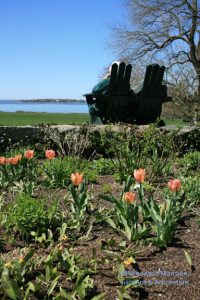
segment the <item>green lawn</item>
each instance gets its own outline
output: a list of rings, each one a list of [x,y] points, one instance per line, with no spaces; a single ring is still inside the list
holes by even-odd
[[[183,126],[187,126],[192,125],[192,122],[187,122],[181,119],[164,119],[164,120],[166,124],[166,125],[170,125]],[[198,125],[200,125],[200,122],[198,122]]]
[[[60,125],[69,124],[78,124],[89,123],[90,118],[89,114],[83,113],[73,113],[69,114],[59,113],[43,113],[21,112],[16,112],[12,113],[6,112],[0,112],[0,125],[18,126],[23,125],[27,125],[48,124],[56,124]],[[190,123],[182,121],[181,119],[174,119],[172,120],[168,119],[163,120],[165,121],[166,125],[178,125],[176,126],[190,125]],[[200,124],[200,122],[197,123]]]
[[[69,114],[59,113],[40,113],[16,112],[12,113],[6,112],[0,112],[0,125],[8,125],[12,126],[27,125],[33,125],[45,123],[46,124],[57,124],[61,125],[68,124],[78,124],[89,123],[89,114],[83,113],[82,114],[76,113]]]

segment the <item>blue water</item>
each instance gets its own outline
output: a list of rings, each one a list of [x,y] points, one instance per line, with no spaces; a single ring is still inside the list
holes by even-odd
[[[43,103],[33,102],[27,103],[29,102],[20,102],[16,100],[0,100],[0,111],[7,112],[14,112],[18,111],[31,112],[37,112],[58,113],[88,113],[88,108],[87,104],[81,103],[57,103],[59,102],[53,103],[47,102]]]

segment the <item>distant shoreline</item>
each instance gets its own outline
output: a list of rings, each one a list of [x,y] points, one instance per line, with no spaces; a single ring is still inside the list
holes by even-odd
[[[78,99],[32,99],[28,100],[24,99],[20,100],[12,99],[7,100],[3,99],[0,99],[0,104],[2,100],[2,102],[12,102],[29,103],[67,103],[80,104],[84,104],[87,102],[84,100],[80,99],[76,100]]]
[[[78,103],[76,104],[82,103],[86,103],[86,101],[84,100],[68,99],[34,99],[30,100],[17,100],[20,102],[36,102],[43,103],[47,102],[50,103],[48,102],[57,103],[75,103],[73,104]]]
[[[64,112],[66,113],[60,112],[47,112],[43,111],[43,112],[38,111],[40,112],[34,111],[27,111],[19,110],[11,112],[7,111],[4,111],[0,110],[0,114],[51,114],[62,115],[60,114],[65,115],[69,114],[72,115],[88,115],[88,113],[86,112]]]

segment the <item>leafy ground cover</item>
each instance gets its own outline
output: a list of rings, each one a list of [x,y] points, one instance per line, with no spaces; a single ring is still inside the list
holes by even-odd
[[[84,158],[81,153],[76,152],[76,156],[61,155],[53,149],[39,150],[33,148],[15,148],[0,154],[0,295],[0,299],[105,299],[199,299],[200,295],[199,285],[200,277],[200,211],[199,207],[200,193],[200,151],[189,151],[182,155],[171,137],[159,133],[150,127],[143,134],[143,139],[134,137],[130,134],[102,135],[101,139],[106,151],[104,157],[97,153],[92,160]]]

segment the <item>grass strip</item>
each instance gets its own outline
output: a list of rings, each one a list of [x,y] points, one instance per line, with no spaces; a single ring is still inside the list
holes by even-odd
[[[88,123],[90,122],[90,118],[89,114],[85,113],[70,113],[66,114],[62,113],[48,113],[22,112],[0,112],[0,125],[14,126],[33,125],[45,124],[66,125],[72,125]],[[181,119],[164,119],[166,125],[174,125],[179,126],[190,125],[192,124]],[[198,125],[200,125],[200,122],[198,122]]]
[[[56,124],[60,125],[71,124],[78,124],[89,123],[89,114],[83,113],[73,113],[69,114],[59,113],[43,113],[23,112],[0,112],[0,125],[15,126],[31,125],[46,124]]]

